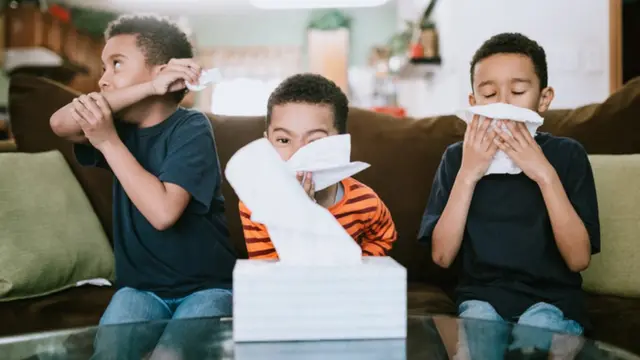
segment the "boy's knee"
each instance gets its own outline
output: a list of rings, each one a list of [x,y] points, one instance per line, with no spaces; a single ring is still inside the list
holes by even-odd
[[[502,317],[498,314],[494,307],[490,304],[488,302],[476,300],[469,300],[460,304],[459,311],[459,317],[464,318],[477,319],[481,320],[496,321],[503,321]]]
[[[557,307],[551,304],[540,302],[533,305],[524,312],[520,317],[517,324],[556,331],[569,333],[579,335],[583,332],[582,327],[577,322],[565,318],[564,313]]]
[[[108,306],[100,320],[100,325],[119,324],[170,318],[170,312],[162,302],[149,293],[131,288],[122,288],[114,294]]]

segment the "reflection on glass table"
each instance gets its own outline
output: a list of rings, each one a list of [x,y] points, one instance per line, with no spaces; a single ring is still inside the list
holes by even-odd
[[[408,359],[636,359],[640,358],[622,350],[602,343],[568,335],[555,333],[541,329],[477,320],[467,320],[444,316],[409,316],[407,339],[343,341],[244,343],[233,343],[231,319],[210,318],[153,322],[72,329],[64,331],[46,332],[6,338],[0,338],[0,358],[4,360],[69,359],[267,359],[378,359],[383,360]],[[274,327],[285,327],[285,322],[274,322]]]

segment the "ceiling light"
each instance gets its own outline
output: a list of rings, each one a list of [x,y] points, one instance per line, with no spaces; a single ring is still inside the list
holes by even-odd
[[[369,7],[374,7],[382,5],[388,2],[390,0],[251,0],[251,4],[256,7],[263,9],[299,9],[306,8],[304,9],[315,8],[346,8]]]

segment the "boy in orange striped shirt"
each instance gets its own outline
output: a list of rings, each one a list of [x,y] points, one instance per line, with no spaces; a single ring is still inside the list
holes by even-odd
[[[328,136],[346,133],[348,110],[348,101],[346,96],[336,84],[322,76],[311,74],[298,74],[287,79],[276,88],[269,98],[265,136],[272,144],[283,160],[287,161],[297,150],[309,143]],[[392,246],[397,237],[395,226],[388,209],[372,189],[352,178],[347,178],[338,183],[318,192],[314,192],[313,173],[300,173],[298,179],[308,195],[320,205],[328,209],[349,234],[361,247],[363,256],[385,256]],[[266,226],[251,221],[251,213],[241,201],[239,207],[249,259],[277,259],[278,255],[271,241]]]

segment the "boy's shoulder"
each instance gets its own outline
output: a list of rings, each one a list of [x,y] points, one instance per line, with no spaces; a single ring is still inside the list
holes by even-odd
[[[342,180],[341,183],[344,189],[345,197],[347,201],[351,200],[350,203],[365,201],[370,204],[378,204],[382,201],[375,191],[367,185],[351,177],[349,177]]]
[[[212,124],[208,117],[200,111],[191,109],[179,108],[165,121],[170,125],[166,128],[179,129],[186,131],[203,132],[212,132]]]

